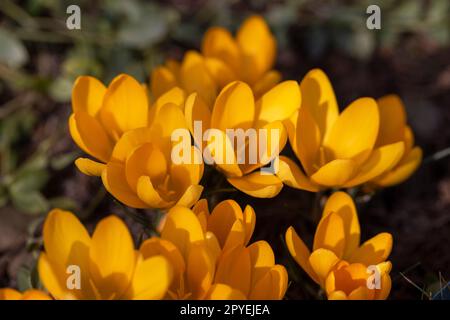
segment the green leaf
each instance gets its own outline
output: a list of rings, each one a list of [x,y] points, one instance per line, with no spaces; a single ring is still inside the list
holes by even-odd
[[[75,152],[71,152],[60,155],[53,158],[50,162],[51,167],[55,170],[61,170],[65,168],[69,165],[73,163],[75,159],[81,154],[77,151],[73,151]]]
[[[25,291],[33,288],[30,269],[27,267],[21,266],[23,267],[20,267],[18,272],[17,275],[17,284],[19,291],[23,292]]]
[[[0,29],[0,63],[2,63],[9,66],[9,67],[18,68],[24,65],[28,60],[29,56],[27,51],[25,47],[20,40],[15,37],[15,36],[5,29]]]
[[[48,182],[49,178],[49,173],[45,170],[37,170],[33,171],[29,170],[28,171],[24,171],[20,174],[16,176],[9,188],[11,193],[17,193],[28,192],[32,191],[39,190]]]
[[[73,200],[67,197],[56,197],[48,200],[50,207],[55,208],[59,208],[65,210],[74,211],[78,209],[78,204]]]
[[[11,199],[14,206],[25,213],[32,214],[40,214],[44,213],[48,211],[50,207],[49,203],[41,193],[37,191],[27,192],[11,193]]]
[[[60,102],[66,102],[70,101],[73,82],[71,79],[68,79],[63,77],[59,77],[50,85],[49,92],[50,95],[55,101]]]

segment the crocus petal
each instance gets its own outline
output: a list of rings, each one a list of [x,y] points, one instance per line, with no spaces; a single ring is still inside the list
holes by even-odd
[[[89,76],[79,76],[75,81],[72,91],[72,108],[74,113],[81,111],[87,113],[94,118],[102,106],[104,96],[106,92],[106,87],[100,81],[93,77]]]
[[[331,212],[320,220],[314,237],[313,252],[321,248],[330,250],[339,258],[343,257],[346,241],[345,235],[344,223],[343,219],[337,213]]]
[[[253,86],[252,88],[256,99],[257,98],[258,98],[271,89],[278,83],[282,80],[282,76],[281,73],[275,70],[271,70],[263,75]]]
[[[227,176],[234,177],[239,177],[243,175],[238,164],[236,156],[233,147],[229,138],[224,131],[216,129],[210,129],[205,132],[206,150],[204,150],[203,155],[204,161],[208,164],[213,164],[217,166],[220,171],[224,172]]]
[[[259,16],[251,16],[245,20],[237,32],[236,39],[242,54],[241,63],[240,67],[244,80],[249,83],[254,83],[267,71],[271,68],[274,62],[276,51],[276,42],[263,18]]]
[[[204,234],[201,226],[197,218],[193,212],[185,207],[175,206],[168,212],[165,224],[161,233],[161,237],[166,240],[170,241],[178,247],[178,248],[187,262],[189,255],[190,247],[194,244],[204,242]]]
[[[246,300],[246,299],[245,295],[238,290],[237,289],[233,289],[231,286],[223,284],[216,284],[211,287],[211,288],[208,293],[205,297],[205,300]]]
[[[189,208],[191,208],[200,198],[203,191],[203,186],[199,185],[190,185],[185,191],[179,199],[176,204],[177,205],[183,206]]]
[[[211,232],[207,231],[205,234],[205,242],[210,254],[213,258],[214,262],[216,263],[222,252],[219,242],[216,236]]]
[[[151,180],[149,176],[142,176],[138,179],[137,186],[137,195],[141,201],[143,201],[146,205],[146,207],[159,208],[166,208],[172,206],[173,202],[164,200],[153,185]]]
[[[381,146],[394,143],[403,140],[404,133],[404,129],[406,125],[406,114],[404,106],[400,98],[396,95],[387,95],[377,100],[379,110],[380,118],[380,126],[377,140],[376,145]]]
[[[152,71],[151,76],[151,92],[155,97],[159,97],[166,92],[177,85],[177,81],[175,75],[165,66],[158,66]]]
[[[102,180],[105,187],[108,191],[110,193],[121,202],[129,206],[136,208],[144,208],[149,206],[137,196],[129,186],[125,174],[125,168],[123,164],[113,162],[109,162],[106,167],[106,168],[102,173]]]
[[[22,300],[52,300],[47,294],[39,290],[31,289],[29,289],[24,292],[22,296]]]
[[[290,117],[296,110],[300,108],[301,102],[301,96],[299,87],[297,81],[285,81],[277,85],[267,92],[256,102],[256,119],[261,123],[258,127],[274,121],[281,121]]]
[[[67,276],[64,269],[62,268],[53,267],[53,263],[49,261],[49,259],[46,253],[42,252],[39,257],[38,264],[39,277],[41,281],[44,286],[55,298],[59,299],[63,299],[67,297],[67,288],[66,281],[64,281]],[[74,290],[74,296],[77,296],[79,293]],[[86,267],[85,271],[89,269]]]
[[[367,265],[373,265],[377,264],[386,260],[390,253],[392,249],[393,239],[391,234],[387,233],[381,233],[363,243],[351,256],[349,262],[360,263]]]
[[[401,183],[406,180],[416,171],[420,164],[422,160],[422,151],[420,147],[415,147],[405,158],[401,160],[398,164],[392,171],[388,172],[375,180],[375,183],[380,186],[386,187]]]
[[[215,266],[215,262],[212,258],[205,247],[201,245],[195,245],[191,248],[187,263],[187,277],[188,283],[193,295],[193,298],[202,298],[208,291],[212,284],[214,278]]]
[[[180,284],[180,279],[184,274],[186,268],[185,263],[183,257],[178,249],[174,244],[169,241],[157,237],[153,237],[144,241],[139,249],[140,254],[141,253],[144,260],[156,256],[164,256],[170,263],[173,269],[173,284]]]
[[[352,187],[361,184],[370,180],[388,171],[394,167],[400,160],[404,152],[404,144],[401,140],[400,142],[382,146],[382,147],[374,149],[370,156],[367,160],[361,167],[356,177],[352,179],[345,184],[345,187]]]
[[[173,88],[165,92],[160,96],[158,97],[150,109],[149,116],[149,122],[147,122],[151,125],[154,118],[155,113],[159,112],[160,108],[164,105],[168,103],[171,103],[177,105],[181,110],[183,107],[183,105],[185,101],[185,97],[186,95],[184,90],[178,87],[173,87]]]
[[[87,158],[79,158],[75,160],[75,164],[78,169],[84,174],[91,176],[101,176],[101,175],[104,169],[105,171],[106,166],[105,164],[98,162],[92,160]]]
[[[249,294],[251,282],[251,266],[250,255],[248,249],[241,246],[239,246],[223,253],[218,262],[216,272],[215,282],[226,284],[240,291],[245,295]]]
[[[289,228],[286,232],[285,238],[287,247],[291,255],[294,259],[300,266],[315,282],[319,283],[319,279],[312,268],[309,262],[309,258],[311,254],[307,247],[295,231],[293,227],[289,227]]]
[[[145,260],[141,259],[137,262],[136,268],[132,279],[130,287],[124,298],[136,300],[158,300],[164,297],[171,283],[173,276],[173,268],[169,262],[168,259],[162,256],[155,256]]]
[[[321,69],[313,69],[307,73],[301,82],[300,87],[302,95],[302,107],[307,110],[314,120],[314,124],[318,127],[322,139],[331,128],[338,117],[339,112],[337,103],[333,88],[326,74]]]
[[[356,165],[354,160],[348,159],[338,159],[330,162],[323,166],[315,173],[311,176],[311,180],[315,183],[323,186],[330,187],[336,187],[341,186],[344,184],[354,176],[356,171]]]
[[[251,244],[248,248],[250,254],[251,264],[252,272],[251,270],[252,278],[252,288],[275,264],[275,258],[272,249],[269,244],[265,241],[258,241]]]
[[[3,288],[1,289],[0,290],[0,300],[19,300],[22,298],[22,294],[18,291],[14,289],[8,288]]]
[[[213,27],[208,29],[203,38],[202,43],[202,53],[207,57],[214,57],[219,59],[223,61],[227,64],[231,66],[234,70],[238,70],[239,60],[240,56],[239,49],[230,32],[224,28],[218,27]]]
[[[146,176],[150,177],[151,181],[156,184],[161,184],[166,176],[168,168],[166,159],[162,151],[154,144],[150,143],[146,143],[138,147],[128,155],[125,165],[125,174],[128,184],[133,191],[136,192],[138,179],[142,176]]]
[[[87,112],[79,111],[79,112],[72,114],[69,119],[69,130],[73,139],[82,150],[103,162],[107,162],[109,160],[113,147],[112,143],[105,131],[98,121],[94,118],[90,116]]]
[[[123,221],[117,217],[112,215],[101,220],[97,225],[92,237],[92,241],[89,254],[90,258],[90,274],[94,283],[103,299],[119,298],[127,289],[132,279],[135,266],[136,259],[133,241],[127,227]]]
[[[323,143],[326,151],[332,159],[353,159],[359,164],[363,163],[367,158],[374,145],[377,138],[379,125],[379,114],[376,102],[371,98],[360,98],[351,103],[341,114],[335,122],[330,130],[325,137]]]
[[[330,293],[327,298],[329,299],[327,300],[348,300],[347,295],[342,291],[334,291]]]
[[[314,251],[309,258],[309,261],[313,270],[322,283],[322,285],[330,271],[339,260],[339,259],[332,251],[325,249],[320,248],[320,249]]]
[[[106,92],[103,106],[100,112],[102,122],[109,132],[112,137],[119,137],[126,131],[137,128],[146,126],[148,122],[148,99],[147,94],[139,82],[130,76],[122,74],[113,79]]]
[[[151,130],[150,128],[140,128],[131,130],[123,134],[122,136],[115,145],[111,156],[112,160],[119,162],[125,162],[129,154],[139,146],[152,141]]]
[[[262,174],[258,171],[249,174],[242,177],[236,178],[229,178],[227,179],[229,183],[239,190],[247,194],[257,198],[272,198],[276,196],[281,190],[283,186],[282,182],[279,178],[274,175],[266,174]]]
[[[348,299],[351,300],[368,300],[369,296],[368,288],[363,286],[361,286],[354,290],[348,295]]]
[[[225,251],[237,246],[244,246],[245,244],[245,231],[244,226],[242,220],[236,220],[229,231],[227,238],[223,246],[223,250]]]
[[[252,235],[255,228],[256,220],[256,215],[254,210],[251,206],[247,205],[244,210],[243,213],[243,220],[245,232],[245,239],[244,244],[247,245],[250,240]]]
[[[186,100],[184,113],[185,113],[186,120],[192,135],[196,144],[204,147],[203,142],[203,136],[196,134],[194,130],[195,125],[195,121],[197,121],[197,125],[201,125],[202,131],[203,132],[209,129],[210,125],[211,113],[209,108],[200,96],[196,93],[192,93]]]
[[[282,181],[285,184],[291,187],[308,191],[315,192],[319,191],[319,186],[315,183],[311,181],[308,177],[306,177],[300,168],[290,159],[284,156],[279,156],[279,165],[277,175]]]
[[[345,247],[343,255],[344,258],[348,258],[359,246],[360,242],[360,227],[357,212],[353,200],[347,193],[343,192],[334,192],[327,201],[324,208],[323,213],[323,217],[333,212],[341,217],[343,224],[345,236]]]
[[[386,300],[391,290],[392,284],[391,277],[387,274],[386,274],[381,277],[381,288],[379,292],[377,292],[376,296],[375,296],[377,300]]]
[[[240,206],[236,201],[232,200],[225,200],[216,205],[213,210],[208,220],[208,230],[215,234],[220,243],[221,247],[223,247],[230,231],[232,227],[236,220],[243,220],[243,213]]]
[[[216,128],[224,132],[228,129],[232,129],[239,128],[245,130],[252,127],[255,114],[254,96],[251,89],[245,82],[236,81],[227,85],[220,93],[215,102],[212,114],[211,123],[211,127]]]
[[[283,298],[287,289],[288,276],[285,268],[281,265],[277,265],[273,267],[256,283],[249,296],[249,299],[260,300],[279,300]]]
[[[205,65],[211,75],[215,80],[220,87],[224,87],[229,83],[238,79],[238,78],[232,69],[221,60],[214,58],[205,58]]]
[[[205,100],[208,105],[212,104],[217,93],[217,85],[209,72],[204,60],[204,57],[197,52],[193,51],[189,51],[185,54],[180,71],[180,81],[182,86],[188,94],[196,92]]]

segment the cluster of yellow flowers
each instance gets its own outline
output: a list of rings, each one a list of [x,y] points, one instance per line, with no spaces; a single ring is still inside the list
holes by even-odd
[[[78,146],[93,158],[78,158],[74,163],[83,174],[101,177],[104,187],[118,200],[129,207],[161,209],[165,214],[160,235],[146,240],[136,250],[131,235],[123,221],[113,215],[101,220],[91,236],[73,213],[55,209],[48,214],[43,229],[45,252],[41,253],[38,264],[40,278],[48,293],[32,290],[22,294],[12,289],[0,289],[0,299],[216,299],[282,299],[287,289],[288,277],[285,267],[276,264],[271,246],[263,240],[249,244],[255,225],[255,212],[250,205],[243,210],[233,199],[221,202],[210,212],[206,198],[201,200],[205,153],[201,151],[208,146],[213,166],[232,186],[248,195],[259,198],[274,198],[284,185],[312,192],[358,187],[373,190],[403,182],[418,168],[422,157],[421,149],[414,145],[413,133],[406,121],[405,109],[399,97],[390,94],[377,100],[365,97],[357,99],[340,113],[331,83],[323,71],[314,68],[300,81],[281,81],[280,73],[272,69],[276,55],[276,42],[264,20],[258,16],[252,16],[243,23],[235,37],[226,29],[215,27],[208,30],[203,39],[201,52],[188,51],[181,62],[170,60],[152,71],[150,85],[142,84],[126,74],[118,75],[107,87],[91,76],[80,76],[74,84],[72,98],[73,112],[69,120],[70,134]],[[314,237],[313,250],[309,250],[291,226],[286,233],[286,244],[291,255],[300,266],[325,292],[329,299],[387,299],[391,286],[389,257],[393,242],[391,234],[381,233],[360,245],[360,227],[353,199],[346,193],[338,190],[328,198]],[[227,132],[231,130],[265,130],[268,136],[277,131],[276,138],[256,137],[258,155],[253,162],[240,160],[251,152],[249,142],[237,146]],[[177,142],[173,138],[173,131],[184,129],[193,136],[187,151],[193,161],[181,164],[172,157]],[[198,122],[216,138],[225,142],[218,147],[195,132]],[[279,155],[288,142],[299,161]],[[68,267],[78,267],[79,279],[72,279]],[[274,160],[275,171],[263,171]],[[229,161],[217,161],[225,155]],[[371,287],[373,274],[378,277]]]

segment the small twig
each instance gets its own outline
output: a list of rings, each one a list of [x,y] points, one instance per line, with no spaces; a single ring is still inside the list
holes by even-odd
[[[423,164],[431,163],[432,162],[441,160],[449,156],[450,156],[450,147],[443,149],[429,156],[424,159]]]
[[[417,289],[424,295],[428,297],[430,299],[431,299],[431,295],[428,294],[425,290],[420,287],[410,279],[407,277],[401,272],[400,271],[400,275],[409,283]]]

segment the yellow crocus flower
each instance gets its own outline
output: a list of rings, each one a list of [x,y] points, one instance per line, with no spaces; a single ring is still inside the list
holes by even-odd
[[[172,299],[281,299],[284,295],[287,288],[287,273],[283,266],[275,264],[274,254],[269,244],[264,241],[255,242],[247,246],[255,225],[255,213],[251,207],[247,206],[243,212],[238,204],[232,200],[226,200],[218,204],[210,214],[206,200],[200,200],[192,210],[185,207],[176,206],[170,209],[162,228],[161,237],[153,237],[144,242],[140,250],[144,257],[151,257],[155,255],[164,255],[171,261],[174,268],[174,280],[171,285],[167,298]]]
[[[160,299],[164,297],[172,280],[173,268],[167,259],[160,255],[147,258],[134,248],[133,240],[128,229],[123,221],[115,216],[110,216],[103,219],[98,223],[91,237],[75,215],[70,212],[54,209],[48,215],[43,226],[43,238],[45,251],[40,254],[38,265],[39,276],[45,287],[55,299]]]
[[[10,288],[1,288],[0,291],[0,300],[51,300],[51,297],[46,293],[40,290],[32,289],[26,290],[26,291],[22,293],[14,289]]]
[[[390,291],[391,283],[389,273],[391,269],[391,263],[387,259],[391,251],[393,242],[392,235],[388,233],[380,233],[360,245],[360,227],[356,210],[353,200],[349,195],[343,192],[336,192],[326,202],[322,217],[317,227],[314,239],[312,253],[291,226],[287,231],[285,238],[288,249],[293,258],[310,277],[323,288],[330,299],[386,299]],[[369,288],[367,284],[371,268],[376,267],[379,277],[380,288]]]
[[[256,100],[250,85],[243,82],[236,81],[227,85],[218,96],[211,111],[199,94],[193,92],[186,100],[184,113],[191,132],[197,145],[209,148],[212,158],[212,162],[227,178],[228,182],[238,189],[252,196],[262,198],[268,198],[276,196],[282,188],[282,182],[277,176],[266,171],[263,175],[260,169],[276,159],[287,142],[286,130],[282,122],[290,117],[299,108],[301,101],[300,90],[296,81],[285,81],[277,85]],[[245,145],[240,145],[235,136],[230,136],[229,132],[255,132],[253,138],[246,136]],[[213,133],[214,139],[209,136],[202,135],[198,136],[195,123],[200,123],[203,131]],[[223,142],[217,146],[215,139],[221,140]],[[278,168],[276,160],[273,172]],[[252,161],[250,153],[255,156]]]
[[[422,150],[419,146],[414,146],[414,135],[410,127],[407,125],[405,108],[400,98],[394,94],[381,97],[377,100],[380,113],[380,125],[379,134],[376,142],[375,147],[379,147],[400,141],[404,141],[405,150],[400,160],[395,166],[378,177],[370,181],[368,184],[379,187],[386,187],[401,183],[410,177],[418,168],[422,160]]]
[[[271,69],[274,63],[276,54],[276,41],[263,18],[259,16],[251,16],[245,20],[234,38],[228,30],[221,27],[213,27],[208,30],[203,37],[201,53],[191,50],[186,53],[181,63],[169,59],[166,64],[153,69],[151,77],[151,88],[152,94],[158,97],[174,86],[182,87],[188,94],[197,92],[208,105],[212,106],[215,98],[219,91],[230,82],[237,80],[244,81],[250,85],[258,97],[271,88],[282,79],[279,72]]]
[[[280,157],[280,169],[277,174],[285,184],[295,188],[313,191],[329,188],[348,188],[360,185],[378,177],[394,168],[401,160],[407,149],[404,140],[386,139],[382,145],[376,144],[378,138],[380,127],[388,126],[387,121],[380,110],[376,101],[371,98],[361,98],[354,101],[340,115],[332,86],[324,72],[318,69],[314,69],[307,74],[301,82],[302,104],[298,112],[285,122],[292,148],[302,165],[302,169],[293,161],[286,157]]]

